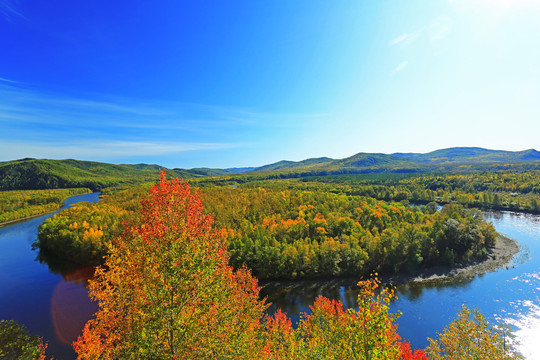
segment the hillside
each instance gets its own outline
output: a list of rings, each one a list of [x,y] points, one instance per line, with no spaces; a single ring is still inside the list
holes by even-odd
[[[334,161],[332,165],[340,167],[352,169],[355,168],[385,168],[390,169],[417,168],[417,165],[413,162],[390,155],[378,153],[360,153],[341,160]]]
[[[226,171],[233,174],[237,174],[249,172],[254,170],[256,168],[254,167],[236,167],[232,168],[228,168],[224,169]]]
[[[178,169],[174,169],[174,171],[186,171],[194,175],[209,176],[218,176],[223,175],[230,174],[230,172],[226,170],[222,169],[212,168],[208,168],[202,167],[204,168],[193,168],[188,170]]]
[[[69,188],[88,188],[94,191],[111,186],[126,185],[158,180],[158,166],[142,164],[132,165],[118,165],[96,162],[73,160],[22,159],[0,163],[0,190],[27,190]],[[192,177],[197,175],[187,171],[174,169],[174,175],[181,177]]]
[[[360,153],[344,159],[333,159],[325,157],[317,158],[312,158],[296,162],[286,160],[256,168],[251,172],[266,172],[293,173],[298,175],[307,174],[337,174],[342,173],[371,172],[381,172],[392,171],[398,169],[413,169],[413,171],[420,171],[417,164],[413,162],[386,154],[364,153]]]
[[[423,164],[464,163],[494,163],[498,162],[507,163],[515,163],[540,161],[540,152],[533,149],[515,152],[498,150],[492,150],[475,147],[458,147],[438,150],[424,154],[418,153],[394,153],[392,156]]]
[[[347,158],[337,160],[328,158],[309,159],[296,162],[286,160],[260,167],[253,170],[254,173],[269,172],[279,173],[284,176],[298,176],[365,173],[414,173],[437,172],[479,171],[524,170],[540,169],[540,152],[533,149],[515,152],[510,151],[492,150],[475,147],[459,147],[438,150],[424,154],[420,153],[395,153],[391,154],[373,153],[359,153]]]
[[[297,169],[302,168],[300,169],[316,168],[330,163],[336,160],[325,157],[319,158],[312,158],[296,162],[283,160],[275,163],[266,165],[251,170],[255,172],[272,171],[276,171]]]

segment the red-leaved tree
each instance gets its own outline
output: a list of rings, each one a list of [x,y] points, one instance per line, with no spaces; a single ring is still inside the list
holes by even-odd
[[[150,198],[143,201],[139,221],[125,225],[123,235],[113,242],[105,266],[97,269],[95,279],[89,283],[90,297],[99,303],[99,309],[94,318],[87,323],[82,335],[74,345],[80,359],[144,359],[247,358],[260,351],[260,322],[265,306],[258,298],[257,281],[244,269],[235,272],[229,265],[222,234],[212,228],[213,216],[204,214],[199,192],[190,190],[188,185],[176,180],[168,180],[165,173],[161,171],[159,183],[151,188]]]

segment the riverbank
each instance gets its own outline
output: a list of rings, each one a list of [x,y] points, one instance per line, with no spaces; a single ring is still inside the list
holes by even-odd
[[[68,198],[90,193],[90,190],[86,188],[72,188],[70,189],[57,189],[35,190],[22,190],[4,191],[0,192],[0,226],[3,226],[45,215],[58,210],[63,207]]]
[[[37,214],[31,215],[21,218],[19,218],[3,222],[0,223],[0,227],[7,225],[12,224],[19,222],[20,222],[34,218],[45,215],[49,214],[61,208],[59,207],[49,211]]]
[[[432,267],[420,270],[412,274],[399,274],[388,276],[383,276],[382,280],[384,283],[401,284],[411,282],[417,282],[438,281],[446,279],[455,278],[471,279],[476,276],[495,271],[510,264],[512,259],[521,250],[516,241],[503,235],[499,235],[496,244],[490,251],[488,257],[484,260],[474,262],[466,264],[459,264],[452,266],[440,266]]]

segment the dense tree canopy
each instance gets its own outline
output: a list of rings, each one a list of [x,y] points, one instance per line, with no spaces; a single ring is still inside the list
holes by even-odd
[[[216,215],[216,226],[226,229],[224,234],[230,255],[230,264],[238,269],[245,265],[260,279],[277,278],[307,278],[337,276],[367,276],[373,271],[384,273],[409,272],[436,264],[452,264],[485,258],[496,240],[497,235],[493,227],[485,222],[478,212],[455,204],[448,204],[439,213],[436,206],[427,206],[422,209],[397,202],[391,203],[363,196],[336,194],[323,188],[319,191],[289,188],[287,183],[266,182],[264,187],[203,187],[202,198],[208,212]],[[135,189],[113,193],[99,203],[78,205],[47,220],[40,228],[37,245],[44,251],[83,264],[99,264],[108,250],[108,243],[121,231],[120,222],[122,218],[134,218],[138,213],[138,201],[144,190]]]
[[[411,207],[398,202],[391,203],[360,196],[349,196],[332,192],[276,188],[270,186],[263,188],[209,188],[204,190],[203,196],[210,211],[216,214],[216,221],[219,226],[229,229],[228,233],[231,262],[237,268],[245,264],[259,278],[309,278],[342,275],[367,276],[373,271],[385,273],[410,272],[419,268],[439,264],[451,265],[487,257],[490,248],[495,244],[497,234],[492,226],[484,221],[479,212],[454,204],[446,205],[439,213],[428,207],[422,211],[417,207]]]

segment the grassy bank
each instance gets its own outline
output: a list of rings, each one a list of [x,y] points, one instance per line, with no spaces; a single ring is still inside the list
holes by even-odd
[[[0,225],[4,225],[13,222],[18,221],[54,211],[60,208],[67,197],[78,195],[92,192],[86,188],[72,188],[70,189],[34,190],[0,191]]]

